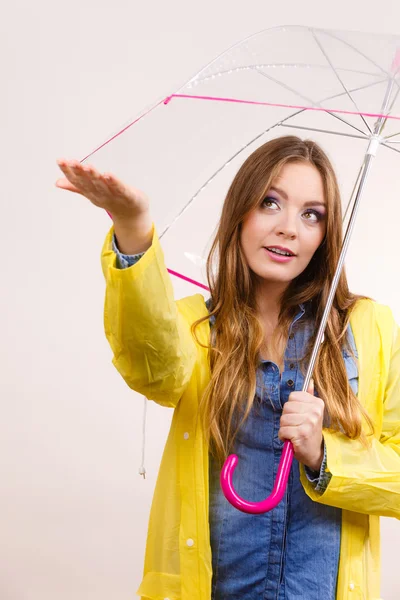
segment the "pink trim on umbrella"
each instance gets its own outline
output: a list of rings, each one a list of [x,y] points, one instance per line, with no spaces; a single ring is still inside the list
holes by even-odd
[[[173,94],[165,99],[164,104],[168,104],[173,97],[180,98],[206,100],[237,103],[245,104],[258,105],[296,109],[327,112],[351,115],[360,115],[368,117],[400,120],[400,116],[395,116],[379,113],[371,113],[360,111],[353,111],[329,108],[299,105],[295,105],[275,103],[255,101],[232,98],[215,97],[178,94]]]

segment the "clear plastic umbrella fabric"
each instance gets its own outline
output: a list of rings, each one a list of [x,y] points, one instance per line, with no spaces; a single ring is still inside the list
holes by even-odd
[[[300,26],[289,26],[264,30],[236,44],[208,64],[177,90],[167,93],[119,128],[97,148],[93,149],[81,162],[90,162],[100,169],[110,171],[125,181],[145,191],[150,195],[152,212],[170,269],[206,285],[204,262],[228,187],[234,175],[249,154],[269,139],[282,135],[293,134],[318,141],[329,155],[337,171],[345,207],[349,203],[366,151],[377,121],[383,114],[384,122],[379,133],[380,146],[369,182],[370,196],[379,186],[379,178],[392,176],[400,165],[400,37],[353,32],[324,30]],[[206,227],[203,218],[201,229],[195,225],[205,213],[209,216]],[[369,210],[365,210],[361,220],[368,219]]]
[[[213,60],[177,90],[165,94],[118,130],[83,159],[103,171],[111,171],[123,180],[147,192],[151,201],[151,212],[160,236],[170,273],[187,281],[187,295],[206,288],[205,261],[218,221],[225,195],[234,176],[248,155],[271,138],[291,134],[317,141],[331,158],[339,180],[344,207],[344,227],[346,234],[338,270],[339,275],[351,234],[356,248],[359,231],[371,231],[371,246],[363,248],[362,265],[368,264],[369,272],[386,279],[392,277],[393,266],[385,258],[396,254],[397,225],[390,220],[391,203],[399,199],[400,185],[394,176],[400,165],[400,37],[355,32],[324,30],[301,26],[288,26],[264,30],[236,44]],[[285,486],[292,459],[291,445],[287,442],[282,455],[282,474],[274,501],[276,505]],[[272,509],[271,502],[256,507],[237,498],[225,480],[227,498],[241,510],[259,512]],[[322,321],[302,391],[307,389],[325,326]],[[382,180],[390,181],[391,197],[383,196],[380,189]],[[223,477],[230,478],[235,465],[231,464]],[[362,190],[363,204],[354,223]],[[325,323],[330,310],[331,298],[324,314]],[[379,221],[384,214],[384,232],[379,228]]]

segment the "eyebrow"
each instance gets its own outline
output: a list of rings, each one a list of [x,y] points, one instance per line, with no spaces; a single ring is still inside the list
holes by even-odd
[[[304,205],[311,206],[319,206],[326,207],[326,203],[322,201],[312,200],[304,202]],[[275,191],[279,193],[281,195],[287,200],[288,200],[288,196],[285,191],[280,188],[276,187],[272,187],[268,190],[271,191]]]

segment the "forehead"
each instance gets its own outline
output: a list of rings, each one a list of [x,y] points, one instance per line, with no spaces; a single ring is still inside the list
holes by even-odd
[[[316,201],[325,203],[323,179],[316,167],[309,163],[288,163],[283,167],[278,175],[273,179],[271,187],[275,188],[280,193],[289,200],[310,201]]]

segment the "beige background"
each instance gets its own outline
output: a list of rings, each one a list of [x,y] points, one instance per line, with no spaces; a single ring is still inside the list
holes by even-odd
[[[111,223],[108,216],[81,197],[55,189],[56,157],[80,158],[159,96],[180,85],[231,44],[263,28],[289,23],[400,34],[400,3],[382,0],[378,3],[355,1],[265,2],[250,0],[244,3],[204,0],[200,3],[171,0],[164,3],[84,1],[3,3],[0,28],[1,90],[0,100],[2,236],[1,334],[0,515],[0,600],[121,600],[133,598],[141,577],[147,521],[154,483],[172,411],[148,404],[146,482],[137,474],[141,459],[142,399],[128,388],[111,364],[111,353],[103,332],[104,282],[99,260],[102,243]],[[399,184],[391,179],[382,181],[368,232],[357,231],[357,245],[346,260],[351,287],[391,306],[400,323],[399,262],[396,237],[400,214],[399,204],[384,205],[385,190]],[[400,593],[397,553],[400,542],[400,526],[398,521],[382,519],[382,598],[396,600]],[[391,251],[376,250],[374,265],[366,264],[361,255],[384,237]],[[187,285],[174,280],[177,298],[193,292]]]

